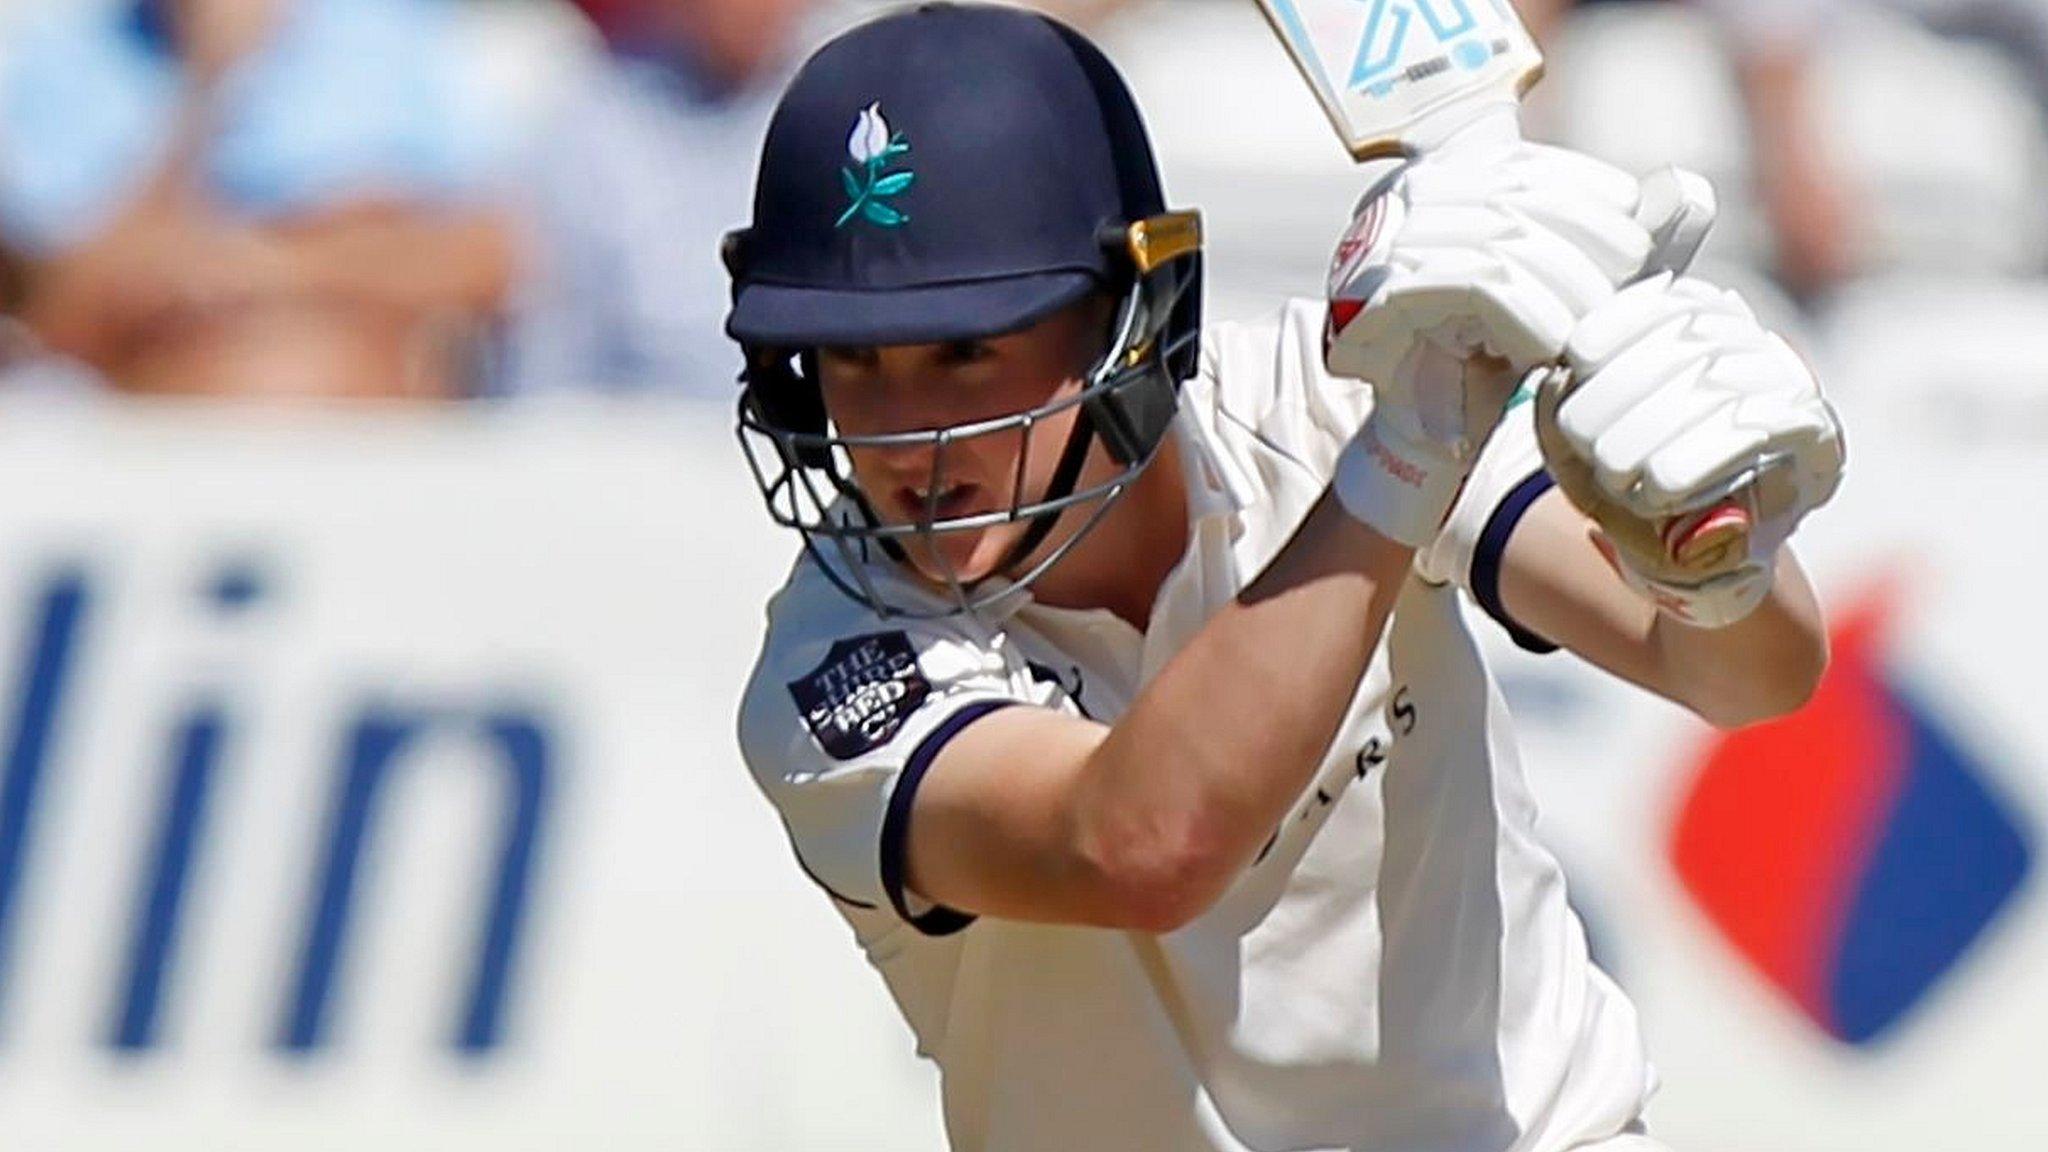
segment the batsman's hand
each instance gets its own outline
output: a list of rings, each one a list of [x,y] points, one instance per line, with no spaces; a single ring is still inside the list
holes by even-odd
[[[1664,221],[1637,219],[1648,207],[1638,179],[1584,155],[1507,138],[1469,138],[1395,170],[1365,197],[1339,247],[1330,276],[1325,358],[1331,373],[1366,380],[1375,387],[1375,411],[1339,463],[1335,489],[1348,511],[1389,537],[1418,547],[1430,540],[1519,380],[1531,370],[1557,360],[1579,321],[1643,272]]]
[[[1778,550],[1806,515],[1829,501],[1840,484],[1845,462],[1844,432],[1809,366],[1783,339],[1765,329],[1739,296],[1697,280],[1659,276],[1631,286],[1591,313],[1569,337],[1564,370],[1552,373],[1538,391],[1536,422],[1547,468],[1572,501],[1599,525],[1610,555],[1624,579],[1679,619],[1704,627],[1724,627],[1753,612],[1770,590]],[[1674,557],[1672,543],[1693,533],[1705,517],[1725,515],[1731,506],[1746,512],[1751,525],[1714,554]]]

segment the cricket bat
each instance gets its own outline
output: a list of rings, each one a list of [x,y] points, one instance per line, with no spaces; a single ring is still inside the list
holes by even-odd
[[[1256,0],[1349,151],[1357,161],[1421,155],[1488,120],[1499,121],[1494,131],[1517,133],[1514,116],[1522,98],[1543,74],[1543,56],[1508,0]],[[1638,217],[1654,227],[1655,247],[1642,275],[1684,271],[1691,263],[1712,224],[1716,210],[1712,187],[1696,175],[1670,167],[1646,179]],[[1733,499],[1669,524],[1663,535],[1670,558],[1685,570],[1710,573],[1746,546],[1751,523],[1747,510]]]

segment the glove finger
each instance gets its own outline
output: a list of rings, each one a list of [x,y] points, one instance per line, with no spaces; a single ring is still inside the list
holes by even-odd
[[[1415,206],[1408,214],[1396,239],[1394,255],[1397,259],[1421,261],[1426,253],[1437,250],[1468,250],[1504,240],[1514,235],[1522,225],[1512,215],[1483,204],[1432,204]]]
[[[1445,345],[1487,350],[1525,369],[1556,357],[1576,320],[1573,311],[1541,282],[1517,263],[1464,249],[1437,252],[1416,269],[1398,271],[1391,276],[1369,316],[1377,321],[1357,330],[1358,339],[1369,340],[1382,331],[1393,330],[1393,340],[1405,346],[1414,338],[1400,333],[1435,335]]]
[[[1697,434],[1658,451],[1645,465],[1642,481],[1644,499],[1661,505],[1697,502],[1697,493],[1710,492],[1743,470],[1768,465],[1773,459],[1790,459],[1798,476],[1819,481],[1811,486],[1823,501],[1840,475],[1839,426],[1831,410],[1812,388],[1806,366],[1783,340],[1767,334],[1748,348],[1715,358],[1705,388],[1733,398],[1735,403],[1696,424]],[[1705,445],[1718,444],[1719,460]]]
[[[1632,217],[1641,200],[1640,182],[1636,177],[1612,165],[1577,151],[1546,145],[1528,145],[1514,152],[1503,166],[1509,177],[1523,187],[1556,189],[1563,196],[1601,207],[1624,216]]]
[[[1394,359],[1420,333],[1431,331],[1457,316],[1453,305],[1441,299],[1441,286],[1448,284],[1466,284],[1499,274],[1497,260],[1464,244],[1449,247],[1403,252],[1396,265],[1375,273],[1376,285],[1361,312],[1339,333],[1339,343],[1370,351],[1379,346],[1397,344],[1403,348],[1383,347],[1379,349]]]
[[[1741,422],[1732,408],[1719,411],[1710,421],[1695,426],[1676,440],[1663,446],[1646,462],[1630,500],[1630,505],[1646,515],[1668,515],[1684,510],[1702,494],[1717,489],[1746,470],[1762,465],[1771,437],[1762,427]]]
[[[1671,165],[1645,176],[1640,183],[1641,199],[1633,215],[1652,235],[1653,248],[1646,271],[1681,270],[1691,264],[1719,219],[1718,199],[1711,183],[1696,173]]]
[[[1827,414],[1821,407],[1793,398],[1778,396],[1753,396],[1742,398],[1733,408],[1728,417],[1736,427],[1761,432],[1773,454],[1798,457],[1809,452],[1833,432]]]
[[[1372,259],[1367,251],[1353,252],[1347,260],[1342,247],[1329,291],[1334,299],[1363,300],[1376,309],[1391,291],[1397,274],[1432,267],[1455,267],[1463,274],[1478,276],[1491,266],[1491,259],[1481,249],[1505,242],[1521,226],[1506,214],[1478,205],[1436,205],[1411,211],[1403,208],[1396,215],[1399,231],[1382,258]],[[1400,316],[1373,317],[1373,321],[1400,326]],[[1386,225],[1367,228],[1368,232],[1384,237]]]
[[[1795,459],[1802,500],[1812,509],[1828,503],[1838,490],[1846,468],[1846,446],[1839,421],[1830,405],[1821,400],[1819,418],[1820,430],[1804,448],[1796,453]]]
[[[1481,155],[1449,154],[1438,153],[1408,167],[1403,174],[1403,193],[1408,202],[1419,209],[1426,206],[1482,206],[1505,190],[1501,168],[1488,157]]]
[[[1563,237],[1545,228],[1524,223],[1516,228],[1514,235],[1496,244],[1495,251],[1504,258],[1515,261],[1530,275],[1539,281],[1577,317],[1583,317],[1613,295],[1612,283],[1593,258]]]
[[[1531,224],[1561,237],[1592,261],[1611,288],[1637,278],[1654,245],[1650,232],[1632,218],[1594,203],[1558,195],[1549,188],[1501,197],[1499,205],[1527,219]]]
[[[1486,352],[1504,359],[1521,373],[1559,357],[1578,314],[1537,278],[1516,263],[1502,263],[1498,277],[1466,286],[1473,315]]]
[[[1626,411],[1596,438],[1591,456],[1597,462],[1600,484],[1612,493],[1626,493],[1655,454],[1691,429],[1709,421],[1720,409],[1730,406],[1735,400],[1721,390],[1697,386],[1707,367],[1704,363],[1689,368],[1643,403]]]
[[[1582,379],[1597,375],[1616,355],[1640,342],[1647,334],[1679,318],[1695,314],[1696,305],[1671,293],[1669,276],[1659,275],[1621,289],[1599,308],[1587,315],[1573,332],[1567,346],[1567,362]]]
[[[1504,201],[1570,239],[1598,261],[1612,283],[1619,284],[1639,277],[1656,244],[1653,228],[1659,223],[1638,218],[1646,197],[1644,185],[1631,174],[1575,151],[1537,146],[1508,167],[1508,178],[1516,185],[1504,194]]]
[[[1753,501],[1758,511],[1752,537],[1767,545],[1782,542],[1810,512],[1826,504],[1835,493],[1842,478],[1840,440],[1830,431],[1774,443],[1768,451],[1782,454],[1781,463],[1766,465],[1753,487]]]
[[[1474,301],[1473,286],[1481,282],[1512,278],[1501,261],[1465,245],[1406,253],[1399,267],[1385,269],[1365,308],[1336,334],[1326,351],[1325,364],[1333,374],[1385,385],[1395,383],[1396,370],[1421,339],[1461,326],[1504,324],[1501,316],[1521,306],[1538,311],[1544,324],[1569,324],[1569,319],[1550,319],[1564,309],[1553,302],[1546,305],[1535,291],[1523,291],[1524,301],[1498,300]],[[1448,335],[1437,342],[1454,346],[1459,339]],[[1477,332],[1467,339],[1475,348],[1482,338]],[[1478,312],[1483,305],[1489,319],[1482,324]]]
[[[1590,456],[1596,441],[1622,417],[1682,377],[1696,387],[1702,367],[1713,363],[1714,346],[1687,337],[1685,328],[1693,318],[1684,314],[1667,319],[1664,325],[1618,353],[1597,371],[1589,374],[1560,408],[1560,426],[1570,441]]]
[[[1504,157],[1488,154],[1435,156],[1407,171],[1405,191],[1415,209],[1489,206],[1509,210],[1557,234],[1594,262],[1610,286],[1636,276],[1653,244],[1648,230],[1633,217],[1642,193],[1632,177],[1593,159],[1561,150],[1521,147]]]
[[[1586,318],[1572,336],[1568,353],[1574,370],[1586,376],[1599,372],[1608,359],[1639,341],[1670,317],[1688,314],[1699,318],[1702,330],[1729,337],[1748,334],[1745,343],[1754,342],[1758,328],[1753,316],[1738,297],[1691,278],[1659,274],[1626,286]]]
[[[1755,323],[1754,315],[1739,295],[1692,276],[1667,273],[1660,278],[1664,284],[1662,291],[1673,300],[1685,302],[1701,313],[1727,316]]]

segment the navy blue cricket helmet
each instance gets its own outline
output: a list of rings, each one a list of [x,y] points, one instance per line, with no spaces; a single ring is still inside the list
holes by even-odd
[[[977,530],[998,523],[1031,523],[991,591],[953,579],[949,611],[972,610],[1029,585],[1080,538],[1018,572],[1068,512],[1087,516],[1090,529],[1154,458],[1172,422],[1180,384],[1196,370],[1201,316],[1201,227],[1198,213],[1168,212],[1151,143],[1130,90],[1105,56],[1080,33],[1036,12],[989,4],[925,3],[874,20],[826,44],[801,69],[779,104],[764,145],[751,226],[728,236],[724,255],[734,283],[728,331],[745,352],[740,437],[775,520],[802,533],[815,558],[842,589],[884,615],[931,615],[880,593],[858,562],[873,543],[898,560],[906,536]],[[974,426],[878,437],[846,438],[830,427],[812,368],[812,351],[825,346],[884,346],[985,338],[1020,331],[1098,292],[1122,301],[1105,349],[1076,397]],[[1030,498],[1019,490],[1006,510],[952,520],[883,525],[853,484],[848,449],[927,444],[940,468],[945,444],[971,436],[1016,434],[1071,406],[1083,409],[1049,491]],[[1088,450],[1096,438],[1123,470],[1112,481],[1076,491]]]

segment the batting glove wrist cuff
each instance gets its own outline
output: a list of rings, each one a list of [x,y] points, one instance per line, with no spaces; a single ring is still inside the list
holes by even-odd
[[[1338,501],[1350,516],[1391,540],[1419,550],[1435,539],[1466,478],[1468,466],[1451,456],[1394,433],[1382,419],[1369,419],[1338,457],[1331,487]]]
[[[1641,572],[1623,555],[1614,555],[1614,565],[1625,583],[1656,605],[1660,612],[1695,628],[1716,629],[1732,626],[1751,615],[1766,599],[1774,583],[1771,568],[1761,565],[1749,565],[1696,584],[1687,584],[1654,578]]]

